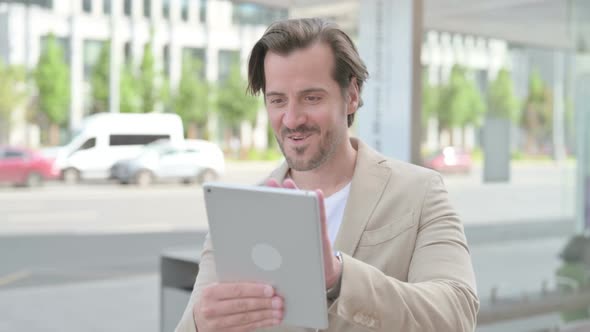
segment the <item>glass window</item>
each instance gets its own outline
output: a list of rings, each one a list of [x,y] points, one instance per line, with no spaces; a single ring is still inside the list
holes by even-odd
[[[183,62],[196,60],[200,65],[200,70],[198,74],[200,78],[205,78],[206,74],[206,54],[204,49],[200,48],[192,48],[184,47],[182,56],[183,58]]]
[[[131,44],[128,40],[124,45],[124,55],[126,63],[127,63],[131,60],[132,54],[131,48]]]
[[[184,21],[188,21],[189,19],[189,0],[182,0],[181,3],[181,19]]]
[[[0,3],[19,3],[32,6],[37,6],[50,9],[53,8],[53,1],[51,0],[1,0]]]
[[[287,10],[281,9],[277,9],[257,4],[249,3],[234,3],[233,5],[232,20],[234,24],[243,25],[267,25],[277,20],[287,18]]]
[[[169,77],[170,73],[170,47],[169,45],[165,45],[163,49],[163,62],[164,70],[165,75]]]
[[[151,17],[151,0],[144,0],[143,3],[143,11],[144,17],[149,18]]]
[[[82,4],[82,8],[84,12],[89,13],[93,12],[92,11],[92,1],[90,0],[83,0]]]
[[[199,5],[199,21],[202,23],[206,23],[207,17],[207,0],[200,0]]]
[[[64,62],[69,63],[70,61],[70,40],[69,38],[61,37],[54,36],[56,42],[61,49],[62,50],[63,60]],[[41,38],[41,52],[44,52],[47,46],[47,44],[49,36],[44,36],[42,37]]]
[[[86,140],[78,150],[85,150],[93,148],[96,146],[96,138],[91,138],[87,140]]]
[[[11,149],[7,149],[4,154],[4,158],[7,159],[23,159],[26,157],[26,153],[23,151]]]
[[[94,68],[98,61],[100,54],[102,48],[105,42],[97,40],[85,40],[84,43],[83,57],[84,71],[84,76],[85,80],[88,80],[92,74]]]
[[[162,0],[162,14],[163,18],[168,19],[170,18],[170,0]]]
[[[239,64],[239,51],[227,50],[220,50],[218,57],[218,78],[219,82],[224,82],[229,76],[231,68],[235,63]]]
[[[103,13],[106,15],[110,15],[111,13],[111,1],[113,0],[103,0]]]
[[[145,145],[156,141],[162,139],[170,139],[170,135],[127,135],[122,134],[118,135],[110,135],[109,140],[109,145],[112,146],[137,145]]]
[[[124,0],[124,15],[129,17],[130,16],[132,15],[132,0]]]

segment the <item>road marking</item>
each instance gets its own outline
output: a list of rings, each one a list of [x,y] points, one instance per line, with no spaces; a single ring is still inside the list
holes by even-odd
[[[26,270],[16,272],[3,276],[0,277],[0,286],[5,286],[11,283],[13,283],[26,278],[30,277],[32,274],[30,271]]]

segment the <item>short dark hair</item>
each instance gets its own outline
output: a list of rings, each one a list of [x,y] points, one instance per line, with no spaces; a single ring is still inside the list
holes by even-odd
[[[360,95],[362,87],[368,76],[368,72],[358,53],[357,49],[349,36],[334,23],[320,18],[307,18],[305,19],[294,19],[278,21],[269,26],[262,37],[254,46],[250,54],[248,66],[248,91],[253,95],[257,95],[260,91],[265,92],[264,60],[268,50],[279,54],[288,54],[295,50],[305,48],[317,41],[325,43],[332,49],[335,64],[332,76],[339,85],[344,95],[350,84],[352,78],[356,78],[359,90],[359,109],[363,103]],[[355,112],[348,116],[348,126],[352,126]]]

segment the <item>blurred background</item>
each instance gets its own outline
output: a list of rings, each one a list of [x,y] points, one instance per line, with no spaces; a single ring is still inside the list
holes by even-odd
[[[172,331],[188,298],[189,285],[163,277],[182,274],[165,263],[168,256],[181,263],[195,260],[207,226],[200,184],[213,180],[247,184],[257,183],[282,161],[267,120],[262,99],[245,95],[247,54],[268,25],[277,19],[318,16],[337,22],[355,41],[371,73],[352,133],[389,156],[432,168],[443,174],[451,199],[464,223],[475,267],[481,304],[478,331],[590,331],[590,243],[587,239],[590,215],[590,0],[350,0],[334,1],[280,0],[0,0],[0,331]]]

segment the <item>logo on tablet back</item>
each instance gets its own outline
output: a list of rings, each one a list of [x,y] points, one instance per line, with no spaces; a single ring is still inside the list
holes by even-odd
[[[259,243],[252,247],[251,254],[252,259],[256,266],[265,271],[273,271],[277,270],[281,267],[282,263],[282,257],[278,250],[270,245],[263,243]]]

